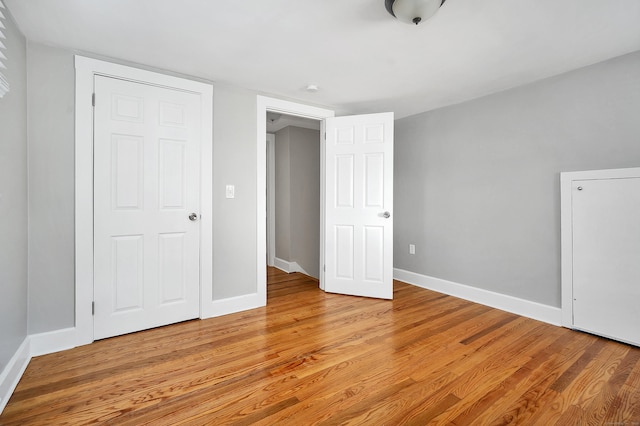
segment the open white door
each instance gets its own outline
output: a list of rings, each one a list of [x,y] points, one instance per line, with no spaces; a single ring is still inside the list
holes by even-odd
[[[326,118],[325,209],[325,291],[342,294],[393,299],[393,218],[392,214],[393,200],[393,113],[376,114],[330,118]]]

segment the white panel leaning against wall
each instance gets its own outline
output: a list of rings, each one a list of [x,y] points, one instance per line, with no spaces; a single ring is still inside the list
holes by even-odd
[[[4,31],[5,27],[3,20],[6,19],[5,14],[6,10],[4,5],[1,0],[0,1],[0,99],[9,91],[9,84],[2,71],[2,70],[6,69],[6,63],[7,59],[3,51],[6,47],[3,40],[7,40]]]

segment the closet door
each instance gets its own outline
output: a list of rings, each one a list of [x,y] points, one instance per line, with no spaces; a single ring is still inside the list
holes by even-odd
[[[94,338],[99,339],[174,323],[198,317],[200,301],[200,222],[200,182],[201,116],[199,95],[193,93],[96,75],[95,80],[96,102],[94,120],[94,307]]]
[[[640,346],[640,177],[585,180],[573,180],[571,184],[573,271],[573,324],[575,328]]]

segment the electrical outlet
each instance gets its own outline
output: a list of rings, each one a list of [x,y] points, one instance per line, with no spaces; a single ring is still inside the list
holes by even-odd
[[[415,253],[415,245],[413,244],[409,244],[409,254],[414,255]]]
[[[235,198],[235,186],[233,185],[226,185],[226,198]]]

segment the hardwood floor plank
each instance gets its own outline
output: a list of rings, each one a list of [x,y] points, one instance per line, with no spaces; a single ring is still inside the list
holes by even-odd
[[[490,333],[495,330],[499,329],[505,325],[517,319],[517,315],[509,315],[511,316],[506,316],[499,321],[486,328],[485,328],[469,337],[463,339],[460,343],[467,345],[484,336]]]
[[[572,404],[580,406],[585,409],[598,394],[604,384],[609,383],[621,361],[624,356],[630,348],[626,345],[615,342],[607,341],[605,345],[600,352],[600,356],[594,357],[590,363],[583,369],[573,382],[571,391],[567,389],[566,394],[573,397],[570,401]]]
[[[619,406],[622,396],[622,387],[634,368],[637,364],[640,358],[640,353],[635,351],[628,351],[620,361],[619,364],[614,358],[609,368],[615,370],[610,378],[604,385],[594,400],[589,405],[586,411],[591,413],[591,420],[603,423],[610,422],[612,420],[605,420],[610,408],[615,405],[619,407],[613,411],[615,412],[622,411]]]
[[[531,358],[521,369],[517,371],[497,388],[492,390],[469,407],[469,409],[460,414],[452,423],[457,425],[480,424],[488,422],[502,412],[506,412],[508,407],[514,406],[518,398],[526,391],[530,389],[547,376],[555,371],[569,360],[578,357],[585,346],[576,341],[576,334],[570,334],[560,331],[556,340],[548,346],[544,347]],[[549,405],[545,413],[553,416],[556,412],[556,405]],[[555,423],[549,419],[541,419],[539,424],[547,425]],[[571,354],[566,348],[572,349]],[[499,406],[499,411],[493,408]]]
[[[532,362],[528,365],[531,369],[531,373],[514,385],[513,389],[509,390],[493,406],[488,408],[477,417],[473,424],[502,424],[514,422],[523,423],[528,411],[536,411],[542,402],[556,397],[557,393],[549,388],[550,384],[556,381],[559,376],[579,358],[590,343],[591,339],[584,339],[577,335],[567,337],[562,336],[551,345],[545,348],[532,358]],[[552,406],[545,404],[551,411]]]
[[[419,414],[415,417],[411,418],[405,423],[402,424],[417,425],[423,425],[427,424],[434,418],[440,415],[440,414],[461,401],[460,398],[452,394],[447,394],[446,397],[434,405],[429,407],[425,410],[421,410]]]
[[[604,340],[596,338],[579,359],[573,364],[549,387],[558,393],[562,393],[570,383],[574,381],[575,379],[603,348],[608,343]]]
[[[440,424],[452,418],[467,407],[466,401],[475,401],[482,398],[490,390],[498,388],[510,377],[523,367],[521,366],[530,361],[530,354],[523,351],[521,347],[514,345],[511,350],[494,353],[486,357],[472,369],[464,371],[457,379],[429,397],[429,401],[451,394],[459,398],[465,404],[457,404],[439,414],[433,424]],[[419,409],[427,404],[423,404]]]
[[[362,415],[367,415],[375,404],[379,401],[384,400],[395,395],[415,382],[408,378],[400,382],[388,384],[377,392],[369,394],[369,396],[339,412],[339,418],[335,418],[331,417],[327,420],[319,423],[319,425],[333,425],[338,422],[341,424],[363,424],[362,421],[352,421],[352,419]],[[374,421],[378,419],[367,419]]]
[[[450,424],[462,426],[471,424],[474,421],[478,421],[487,410],[491,407],[505,407],[506,397],[514,392],[521,383],[533,376],[535,371],[542,366],[544,362],[548,361],[548,355],[558,352],[570,342],[571,336],[566,334],[562,334],[550,345],[542,348],[527,362],[497,386],[478,398],[463,410],[455,411],[450,413],[445,417],[441,415],[440,420],[450,422]]]
[[[632,418],[640,417],[640,393],[636,390],[640,388],[640,359],[632,368],[632,370],[612,403],[609,407],[603,419],[604,423],[616,424],[623,423]],[[638,353],[635,351],[630,351],[631,356],[637,357]],[[633,413],[634,408],[636,411],[635,417]]]
[[[543,379],[529,388],[507,411],[500,418],[496,418],[492,424],[497,424],[505,420],[523,422],[530,421],[532,417],[539,415],[539,407],[549,405],[556,398],[558,393],[549,384],[554,383],[556,378],[562,374],[562,364],[556,363],[556,368],[546,368],[543,370],[545,375]],[[594,380],[586,386],[590,389],[586,392],[581,393],[581,397],[587,394],[590,401],[596,393],[600,391],[602,387],[600,380],[603,374],[609,370],[609,364],[605,367],[600,366],[595,376],[589,375]],[[581,424],[582,420],[576,417],[575,424]],[[569,399],[568,403],[576,406],[575,402]],[[576,386],[580,389],[586,389],[581,385]],[[586,352],[587,352],[595,346],[591,345]],[[607,360],[602,364],[608,364],[609,360]]]
[[[318,282],[300,273],[290,274],[268,267],[267,307],[205,320],[196,320],[99,341],[83,347],[33,358],[0,418],[0,425],[77,425],[95,423],[122,425],[217,425],[412,424],[456,425],[493,424],[567,425],[616,423],[629,425],[640,422],[640,348],[550,325],[395,281],[393,301],[327,294],[318,289]]]

